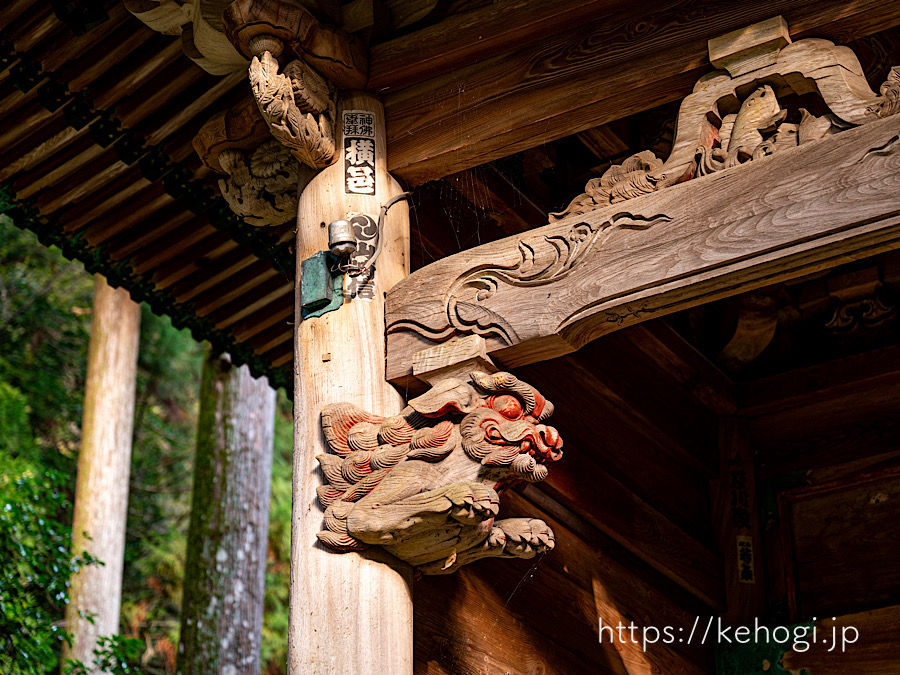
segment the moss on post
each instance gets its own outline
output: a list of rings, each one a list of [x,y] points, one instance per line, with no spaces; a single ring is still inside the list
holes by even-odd
[[[184,586],[178,672],[183,674],[214,673],[229,675],[258,672],[263,609],[275,404],[275,393],[265,378],[253,379],[247,366],[235,367],[227,356],[208,355],[203,366],[193,493]]]

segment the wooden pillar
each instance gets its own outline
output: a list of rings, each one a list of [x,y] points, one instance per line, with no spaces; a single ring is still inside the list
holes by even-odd
[[[748,427],[745,419],[731,416],[721,416],[719,423],[720,455],[720,477],[712,486],[714,524],[718,535],[719,549],[723,557],[727,609],[722,615],[723,624],[732,626],[753,625],[754,617],[762,621],[765,609],[765,588],[762,573],[762,546],[755,476],[755,460]]]
[[[297,289],[295,348],[293,502],[289,642],[289,674],[296,675],[347,673],[406,675],[413,673],[411,568],[378,549],[359,553],[335,553],[319,544],[315,534],[322,529],[323,512],[316,499],[316,488],[324,483],[314,456],[328,451],[320,426],[320,411],[326,403],[348,401],[379,415],[397,414],[405,404],[400,394],[385,381],[384,293],[408,273],[409,224],[406,203],[399,203],[388,212],[383,233],[384,247],[376,265],[374,293],[348,300],[337,310],[318,317],[300,320],[300,283]],[[402,190],[386,171],[383,109],[377,96],[360,93],[342,96],[335,133],[339,159],[310,182],[299,199],[296,278],[300,279],[300,262],[327,247],[327,223],[354,214],[368,214],[377,219],[381,206]],[[342,111],[366,111],[374,113],[375,195],[350,194],[345,183],[345,155],[342,134]]]
[[[104,565],[88,565],[72,577],[69,603],[66,609],[66,629],[74,635],[72,647],[64,646],[63,659],[76,659],[90,665],[97,638],[119,633],[120,608],[135,399],[136,373],[139,340],[140,308],[124,289],[112,289],[103,277],[96,275],[82,430],[81,448],[79,453],[73,522],[73,550],[77,555],[86,550]],[[79,611],[94,618],[92,623],[79,615]]]
[[[227,355],[209,354],[204,362],[200,401],[192,503],[185,574],[178,670],[182,675],[213,673],[259,673],[268,537],[268,522],[276,395],[266,378],[253,379],[247,366],[234,367]]]

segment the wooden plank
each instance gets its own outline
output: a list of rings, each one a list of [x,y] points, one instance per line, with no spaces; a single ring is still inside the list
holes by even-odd
[[[865,352],[747,382],[740,387],[740,411],[743,416],[754,417],[798,407],[822,403],[850,394],[864,395],[868,392],[900,381],[900,345],[891,345]]]
[[[722,567],[721,558],[687,534],[625,487],[588,458],[583,450],[574,448],[566,450],[565,465],[554,466],[545,481],[534,487],[550,495],[553,499],[579,513],[591,524],[650,566],[703,601],[708,606],[718,611],[724,610]]]
[[[537,516],[549,524],[554,532],[557,545],[553,553],[542,558],[540,568],[547,567],[569,580],[576,587],[590,589],[596,617],[603,616],[605,622],[612,618],[608,612],[618,612],[642,625],[662,625],[681,626],[686,618],[691,622],[695,616],[709,613],[710,608],[697,598],[647,565],[596,528],[584,518],[533,485],[526,485],[504,495],[504,506],[511,514]],[[669,647],[697,664],[707,664],[711,651],[701,643],[676,642]],[[616,639],[616,646],[628,650],[628,645]]]
[[[777,155],[595,211],[451,256],[420,269],[389,292],[387,307],[388,353],[387,378],[401,383],[410,373],[413,353],[453,335],[476,332],[487,338],[489,355],[510,368],[568,353],[592,340],[632,324],[900,247],[900,220],[895,197],[900,161],[900,115],[880,120]]]
[[[837,618],[823,618],[816,622],[816,642],[809,641],[809,649],[805,651],[790,650],[782,657],[782,666],[794,675],[800,675],[804,671],[811,675],[826,675],[832,673],[864,673],[868,675],[894,675],[898,672],[897,657],[897,636],[900,632],[900,606],[894,606],[842,616]]]
[[[878,472],[855,480],[800,488],[779,495],[786,519],[780,524],[790,545],[790,559],[787,564],[795,573],[794,597],[798,618],[807,620],[813,616],[829,616],[890,604],[900,595],[900,581],[896,573],[896,557],[894,553],[900,545],[900,465],[890,470]]]
[[[720,415],[728,415],[734,413],[737,408],[736,384],[725,374],[663,320],[651,320],[626,329],[622,332],[627,339],[680,383],[699,401],[711,411]]]
[[[565,452],[584,454],[642,500],[697,540],[712,544],[709,511],[708,475],[698,470],[690,468],[679,453],[667,446],[662,434],[654,435],[652,425],[642,426],[634,413],[621,409],[629,405],[617,397],[605,395],[603,389],[594,389],[592,379],[583,379],[584,367],[572,367],[569,363],[571,356],[516,371],[517,375],[527,381],[540,383],[541,392],[555,404],[553,423],[565,440]],[[585,414],[585,401],[591,401],[591,415]]]
[[[416,582],[416,673],[652,673],[708,673],[709,652],[703,647],[652,645],[644,652],[639,644],[599,637],[599,617],[605,625],[634,622],[638,626],[672,625],[689,627],[693,619],[690,610],[648,580],[646,571],[588,525],[577,531],[516,493],[508,493],[504,499],[511,515],[538,516],[550,525],[557,539],[554,551],[537,561],[486,560],[446,577],[424,577]]]
[[[896,4],[875,0],[848,3],[841,0],[820,0],[814,4],[799,0],[772,0],[750,3],[707,2],[686,4],[669,0],[654,2],[652,13],[647,4],[630,3],[594,21],[462,69],[457,69],[386,96],[391,171],[411,184],[418,184],[603,124],[686,96],[698,78],[711,69],[707,60],[707,40],[780,14],[789,22],[792,38],[807,36],[834,38],[847,41],[900,24]]]
[[[884,383],[863,393],[856,391],[820,402],[750,419],[750,429],[757,447],[760,476],[766,478],[818,469],[887,453],[897,449],[897,440],[900,436],[900,379],[889,383]]]
[[[404,36],[372,47],[371,51],[368,89],[382,93],[393,91],[447,72],[457,70],[502,53],[523,44],[542,39],[624,5],[623,0],[556,0],[550,3],[539,0],[503,0],[476,10],[450,16],[436,24]]]
[[[726,625],[737,626],[752,625],[754,618],[764,616],[766,596],[763,574],[763,549],[760,526],[753,450],[745,420],[733,417],[722,417],[720,423],[720,442],[721,464],[720,475],[711,487],[713,503],[713,516],[718,542],[718,549],[723,558],[726,609],[722,616]]]

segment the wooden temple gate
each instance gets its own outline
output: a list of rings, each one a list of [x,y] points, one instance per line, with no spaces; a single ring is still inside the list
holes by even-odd
[[[893,559],[900,548],[900,404],[897,299],[900,295],[900,73],[900,5],[874,2],[651,3],[653,8],[609,0],[463,2],[131,0],[54,13],[40,2],[14,0],[0,17],[5,30],[0,136],[2,205],[15,221],[111,281],[294,394],[295,430],[289,673],[609,673],[800,672],[895,672],[900,583]],[[822,637],[808,648],[773,633],[815,623]],[[833,637],[857,636],[834,650]]]

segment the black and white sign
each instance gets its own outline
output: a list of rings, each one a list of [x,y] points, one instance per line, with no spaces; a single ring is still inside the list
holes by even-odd
[[[357,249],[350,261],[354,267],[360,268],[366,264],[373,255],[377,246],[378,229],[376,219],[366,214],[348,216],[353,228],[353,232],[357,242]],[[366,276],[348,276],[345,296],[355,299],[373,300],[375,296],[375,271],[374,267]]]
[[[345,193],[353,195],[375,195],[375,116],[373,112],[353,110],[345,110],[342,115],[345,182]]]

